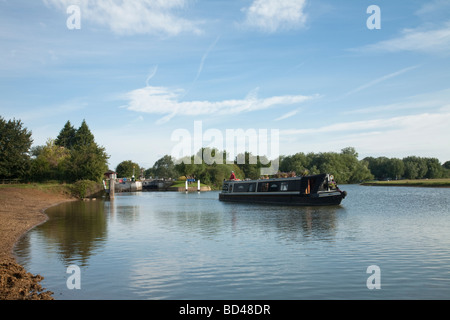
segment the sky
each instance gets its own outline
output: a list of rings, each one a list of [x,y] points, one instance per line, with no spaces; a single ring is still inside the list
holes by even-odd
[[[333,0],[99,0],[0,0],[0,115],[5,119],[20,119],[31,132],[35,145],[44,145],[49,138],[55,138],[68,120],[77,128],[84,119],[99,143],[110,156],[109,165],[112,170],[122,161],[131,160],[146,168],[152,167],[157,160],[167,154],[172,155],[183,146],[181,153],[203,146],[213,146],[221,150],[226,149],[227,133],[241,134],[256,133],[259,141],[255,151],[268,156],[315,152],[338,152],[347,147],[354,147],[361,158],[385,156],[401,158],[412,155],[438,158],[442,163],[450,159],[450,1]]]

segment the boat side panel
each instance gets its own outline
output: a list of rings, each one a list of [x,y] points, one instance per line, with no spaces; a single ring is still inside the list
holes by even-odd
[[[265,195],[257,194],[253,195],[249,194],[219,194],[219,200],[224,201],[234,202],[257,203],[278,204],[291,205],[305,205],[309,206],[318,205],[339,205],[343,199],[342,195],[318,196],[304,196],[296,195],[264,194]]]

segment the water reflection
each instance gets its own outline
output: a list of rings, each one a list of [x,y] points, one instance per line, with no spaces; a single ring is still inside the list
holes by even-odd
[[[35,229],[35,236],[45,238],[46,248],[52,252],[56,252],[62,261],[66,264],[68,264],[75,259],[82,265],[86,265],[89,258],[94,250],[103,245],[105,239],[107,235],[107,218],[103,201],[79,201],[64,203],[55,207],[49,208],[46,212],[50,218],[47,222]],[[24,252],[28,251],[31,245],[29,236],[18,244],[17,250]]]
[[[60,294],[59,298],[108,299],[126,298],[177,299],[279,299],[326,298],[404,298],[425,291],[427,297],[448,297],[450,278],[449,266],[450,189],[440,190],[346,186],[349,196],[340,207],[290,207],[225,203],[218,201],[216,192],[201,193],[154,193],[118,194],[113,201],[76,202],[63,204],[47,211],[50,220],[32,231],[19,244],[16,252],[21,263],[25,262],[29,271],[45,275],[47,288]],[[65,283],[66,267],[74,262],[83,267],[83,290],[75,294],[67,291]],[[372,264],[380,265],[383,276],[383,291],[369,291],[366,286],[366,268]]]
[[[342,206],[328,207],[287,207],[247,204],[220,203],[215,200],[208,202],[209,198],[202,201],[194,201],[190,200],[159,209],[152,209],[159,224],[171,231],[175,230],[182,232],[197,234],[213,239],[227,233],[236,236],[244,232],[249,232],[253,234],[276,232],[278,238],[291,241],[318,240],[330,240],[335,236],[337,225],[337,214],[346,212]]]

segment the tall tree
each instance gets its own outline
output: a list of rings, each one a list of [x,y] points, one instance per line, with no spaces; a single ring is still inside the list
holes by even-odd
[[[70,151],[70,157],[66,162],[66,166],[68,177],[69,178],[74,181],[81,180],[101,181],[104,174],[108,169],[107,163],[109,158],[104,148],[98,145],[95,141],[94,136],[90,130],[85,120],[84,120],[76,132],[74,138],[74,144]]]
[[[75,145],[87,145],[94,144],[95,142],[94,136],[91,132],[85,120],[83,120],[82,123],[76,132],[74,136],[74,141]]]
[[[19,120],[11,120],[7,121],[0,117],[0,178],[6,179],[17,178],[24,178],[28,171],[30,164],[30,159],[29,152],[33,141],[31,138],[32,133],[23,127],[23,123]]]
[[[75,142],[75,136],[77,132],[77,130],[71,125],[70,121],[67,121],[65,125],[61,131],[60,132],[55,141],[55,145],[64,147],[68,149],[72,148]]]
[[[109,157],[106,153],[104,148],[98,146],[95,142],[87,145],[79,145],[72,149],[70,153],[70,158],[66,161],[66,165],[68,176],[72,181],[83,180],[90,180],[100,182],[104,174],[108,169],[107,160],[108,162]]]

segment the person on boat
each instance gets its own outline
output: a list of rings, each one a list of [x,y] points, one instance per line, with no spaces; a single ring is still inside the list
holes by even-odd
[[[236,177],[234,171],[233,172],[232,170],[231,175],[229,179],[230,180],[236,180]]]

